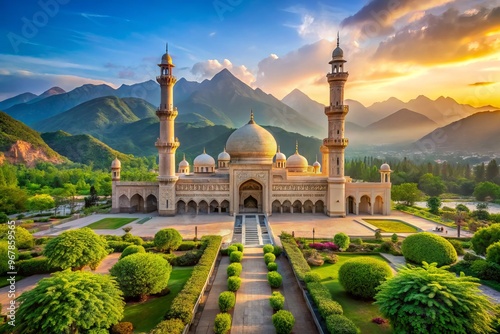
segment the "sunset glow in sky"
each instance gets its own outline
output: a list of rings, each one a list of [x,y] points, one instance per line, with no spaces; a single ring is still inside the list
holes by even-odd
[[[367,106],[393,96],[405,101],[423,94],[433,99],[442,95],[476,106],[489,105],[500,106],[500,0],[411,0],[263,1],[255,0],[123,1],[29,0],[20,5],[13,1],[1,3],[2,19],[0,29],[0,100],[28,91],[38,94],[53,86],[60,86],[67,91],[86,83],[106,83],[115,87],[154,79],[158,72],[157,65],[167,42],[176,67],[176,76],[198,81],[209,79],[223,68],[227,68],[240,79],[254,88],[258,87],[280,99],[297,87],[319,102],[327,103],[328,89],[325,77],[338,30],[350,74],[345,98],[358,100]]]

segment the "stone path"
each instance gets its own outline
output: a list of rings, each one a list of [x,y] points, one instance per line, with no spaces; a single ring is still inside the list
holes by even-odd
[[[213,333],[214,322],[216,315],[220,312],[218,304],[218,298],[220,293],[227,290],[227,268],[230,262],[228,256],[223,256],[219,264],[216,275],[203,309],[200,319],[196,328],[194,331],[190,331],[190,333],[202,334]]]

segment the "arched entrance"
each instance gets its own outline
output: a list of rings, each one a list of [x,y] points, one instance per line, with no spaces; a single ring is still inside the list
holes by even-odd
[[[216,200],[212,200],[210,203],[209,212],[212,213],[218,213],[219,211],[219,205],[217,201]]]
[[[285,200],[287,201],[284,201],[282,206],[283,210],[282,212],[285,213],[290,213],[291,211],[291,202],[289,200]]]
[[[302,213],[302,203],[298,200],[296,200],[293,204],[293,213]]]
[[[377,196],[375,200],[374,213],[375,214],[383,214],[383,200],[381,196]]]
[[[134,194],[130,200],[130,212],[144,212],[144,200],[142,196],[138,194]]]
[[[274,200],[276,201],[273,201],[272,206],[272,213],[281,213],[281,204],[278,200]]]
[[[184,201],[182,200],[181,200],[177,202],[177,212],[178,214],[182,214],[186,213],[186,205]]]
[[[229,211],[229,202],[226,200],[225,200],[221,202],[220,208],[220,212],[223,213],[228,213]]]
[[[371,212],[370,206],[371,208],[370,198],[366,195],[365,195],[361,197],[359,205],[359,213],[362,214],[370,214]]]
[[[315,213],[323,213],[325,212],[324,207],[324,202],[322,200],[318,200],[315,204]]]
[[[263,190],[261,184],[254,180],[249,180],[240,185],[239,191],[239,204],[240,210],[238,211],[242,213],[255,212],[262,212],[262,208]]]
[[[209,212],[208,213],[209,208],[208,203],[204,200],[202,200],[198,205],[198,214],[208,214]]]
[[[355,204],[355,200],[354,197],[350,196],[347,199],[347,213],[350,214],[355,214],[356,212]]]
[[[313,213],[313,205],[312,201],[308,200],[307,199],[304,203],[303,207],[304,211],[304,213]]]
[[[122,213],[128,213],[130,210],[130,202],[128,198],[125,194],[124,194],[119,197],[119,212]]]
[[[157,211],[157,197],[152,194],[151,194],[147,196],[146,201],[146,206],[145,210],[147,213],[155,211]]]
[[[197,203],[192,200],[188,202],[187,209],[187,213],[194,215],[198,214],[197,213]]]

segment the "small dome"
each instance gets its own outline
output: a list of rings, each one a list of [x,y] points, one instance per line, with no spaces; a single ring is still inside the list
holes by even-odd
[[[286,166],[290,171],[300,172],[304,172],[307,171],[308,167],[308,163],[307,159],[303,156],[299,154],[298,149],[298,143],[296,146],[296,150],[295,154],[294,154],[287,159]]]
[[[161,64],[166,64],[173,65],[173,62],[171,57],[168,53],[168,52],[163,55],[161,60]]]
[[[117,157],[114,157],[116,158],[112,161],[111,168],[121,168],[121,164],[120,159],[119,161]]]
[[[391,172],[390,166],[386,163],[385,163],[381,165],[380,170],[380,171],[385,172]]]
[[[221,161],[230,161],[230,155],[227,153],[225,148],[223,149],[225,150],[218,155],[218,160]]]
[[[332,54],[332,58],[336,59],[337,58],[343,58],[343,50],[339,47],[337,46],[334,50]]]
[[[313,167],[321,167],[321,164],[317,161],[316,160],[313,164]]]
[[[185,158],[185,155],[183,159],[183,160],[179,162],[179,168],[185,168],[189,167],[189,163],[188,162]]]
[[[275,161],[278,162],[282,162],[286,161],[286,156],[281,151],[280,153],[280,148],[278,145],[278,150],[275,156]]]
[[[206,155],[205,149],[202,155],[197,156],[194,160],[194,166],[197,167],[214,167],[215,165],[215,161],[213,157],[207,154]]]

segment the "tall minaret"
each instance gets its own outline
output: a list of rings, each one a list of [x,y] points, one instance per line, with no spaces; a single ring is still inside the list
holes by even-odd
[[[155,144],[158,150],[159,158],[159,174],[158,178],[159,184],[159,188],[158,211],[160,215],[175,215],[175,184],[178,179],[175,172],[175,153],[180,144],[174,133],[174,121],[178,114],[177,108],[173,106],[173,88],[177,79],[173,75],[172,71],[175,66],[172,61],[172,59],[168,52],[168,45],[167,43],[166,52],[162,57],[161,62],[158,66],[160,67],[160,75],[155,78],[160,85],[161,89],[161,101],[156,113],[160,121],[160,135]]]
[[[331,72],[327,74],[327,78],[330,88],[330,105],[325,108],[325,113],[328,118],[328,138],[323,139],[323,145],[328,152],[328,162],[327,166],[328,184],[328,201],[327,214],[330,216],[346,216],[345,199],[344,157],[344,151],[348,143],[348,139],[344,137],[345,125],[345,117],[349,109],[348,105],[344,105],[344,86],[348,76],[348,72],[344,71],[344,65],[346,61],[343,58],[343,51],[339,45],[339,35],[337,35],[337,48],[332,52],[331,68]]]

